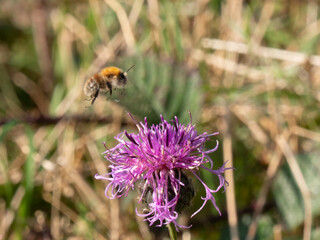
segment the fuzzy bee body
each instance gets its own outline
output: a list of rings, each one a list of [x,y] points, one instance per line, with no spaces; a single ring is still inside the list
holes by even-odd
[[[92,100],[91,104],[93,104],[98,96],[100,90],[103,91],[109,91],[111,97],[112,93],[112,89],[114,88],[118,88],[125,87],[127,80],[127,73],[134,65],[131,67],[125,72],[118,68],[113,66],[104,68],[100,72],[95,74],[88,79],[86,81],[84,87],[84,94],[90,98],[89,100]]]

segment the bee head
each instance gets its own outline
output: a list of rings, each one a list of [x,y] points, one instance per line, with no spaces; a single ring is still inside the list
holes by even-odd
[[[129,70],[130,70],[136,65],[132,65],[134,66],[131,66],[128,70],[124,72],[120,72],[118,78],[118,85],[125,85],[127,81],[128,74],[127,74]]]
[[[118,77],[118,85],[125,85],[127,81],[127,72],[122,72],[124,73],[120,73]]]

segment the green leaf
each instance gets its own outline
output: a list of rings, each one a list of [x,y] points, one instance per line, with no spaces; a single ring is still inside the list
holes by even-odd
[[[261,215],[258,221],[258,225],[255,237],[254,239],[257,240],[272,239],[273,230],[274,224],[271,217],[267,215]],[[246,237],[248,233],[249,227],[252,221],[252,217],[246,214],[241,217],[238,226],[239,235],[240,239],[246,239]],[[229,227],[225,226],[221,232],[220,239],[231,239]]]
[[[303,223],[304,219],[304,202],[301,194],[293,176],[288,165],[284,164],[280,170],[273,184],[273,192],[277,206],[278,207],[283,218],[289,229],[296,227]],[[309,153],[311,154],[301,155],[297,156],[297,160],[306,182],[311,193],[312,205],[312,214],[317,216],[320,212],[320,177],[319,158],[318,160],[319,153]]]
[[[63,100],[65,93],[65,89],[63,85],[58,83],[55,87],[53,92],[49,108],[50,113],[53,114],[55,113],[56,109],[59,104]]]
[[[24,170],[23,181],[22,183],[25,189],[25,195],[21,203],[19,211],[19,215],[21,219],[25,219],[29,215],[31,206],[33,202],[32,200],[33,196],[34,186],[35,164],[34,158],[35,148],[33,142],[33,135],[34,135],[30,127],[26,125],[25,130],[26,128],[26,134],[28,138],[29,142],[29,152],[26,159],[24,166]]]
[[[5,137],[10,130],[14,128],[17,125],[17,121],[13,120],[5,124],[1,127],[0,136],[0,142],[3,142]],[[4,190],[7,201],[10,202],[13,196],[13,186],[11,182],[7,180],[4,184],[3,187],[4,187],[3,190]],[[7,179],[9,179],[8,172],[8,163],[6,160],[2,159],[0,161],[0,168],[3,173],[5,173]],[[0,187],[0,192],[2,192],[2,190]]]

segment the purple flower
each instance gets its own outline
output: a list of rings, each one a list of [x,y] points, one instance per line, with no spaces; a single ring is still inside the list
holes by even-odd
[[[112,199],[127,195],[130,189],[138,188],[140,193],[139,202],[144,205],[143,213],[139,213],[136,208],[136,213],[150,222],[150,226],[157,222],[159,227],[165,224],[174,223],[176,227],[188,228],[177,223],[178,214],[182,209],[189,204],[194,194],[191,181],[186,175],[193,175],[201,182],[204,187],[206,192],[206,196],[202,198],[203,204],[191,217],[198,213],[204,206],[209,199],[221,216],[219,208],[217,207],[213,193],[217,192],[228,184],[222,175],[224,171],[231,168],[225,168],[225,162],[221,168],[213,170],[213,160],[207,155],[217,150],[219,141],[213,149],[205,149],[204,145],[206,141],[210,140],[210,137],[218,134],[218,132],[210,134],[205,133],[199,134],[195,129],[195,125],[190,124],[186,125],[180,124],[177,117],[169,123],[161,117],[161,124],[149,127],[146,118],[144,122],[136,123],[139,132],[130,134],[125,131],[114,138],[119,142],[117,146],[104,152],[106,158],[111,164],[108,166],[110,170],[106,175],[96,175],[95,179],[103,179],[109,181],[105,191],[106,197]],[[214,174],[219,178],[220,182],[219,186],[215,189],[209,188],[201,179],[197,173],[200,168],[204,169]],[[205,167],[205,163],[210,163],[210,167]]]

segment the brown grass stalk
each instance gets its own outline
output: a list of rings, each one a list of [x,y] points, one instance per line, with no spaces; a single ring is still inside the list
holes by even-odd
[[[228,220],[231,237],[232,240],[238,240],[239,238],[238,225],[237,210],[235,196],[235,187],[234,180],[233,171],[225,171],[225,177],[229,184],[228,188],[226,190],[226,199],[228,216]],[[226,105],[225,113],[226,113],[223,117],[221,126],[220,127],[222,131],[224,137],[223,146],[223,154],[224,162],[228,161],[228,167],[233,167],[232,143],[232,137],[230,127],[230,111]]]
[[[204,48],[208,48],[216,50],[220,50],[234,52],[241,54],[252,54],[261,57],[265,58],[269,58],[279,60],[296,63],[297,64],[303,64],[309,61],[312,65],[316,66],[320,66],[320,56],[316,55],[309,56],[306,54],[300,52],[296,52],[266,47],[252,47],[247,44],[230,41],[221,40],[217,39],[212,39],[206,38],[202,40],[202,45]]]
[[[268,166],[268,167],[264,181],[260,190],[259,196],[256,202],[254,212],[252,217],[252,221],[249,227],[248,234],[247,232],[246,240],[253,240],[256,234],[256,232],[258,224],[259,216],[261,215],[264,205],[265,205],[268,193],[274,178],[280,166],[282,154],[281,154],[278,149],[272,157]]]
[[[133,49],[135,45],[135,40],[133,32],[131,28],[129,20],[127,15],[123,7],[117,1],[109,0],[105,0],[105,2],[109,5],[112,10],[114,10],[117,16],[122,30],[123,36],[127,45],[129,49],[129,50],[133,50]]]
[[[304,212],[305,214],[304,219],[304,223],[303,240],[308,240],[311,238],[312,218],[312,211],[311,194],[304,177],[291,149],[286,140],[283,136],[279,136],[276,140],[278,145],[286,158],[287,161],[293,175],[304,200]]]

